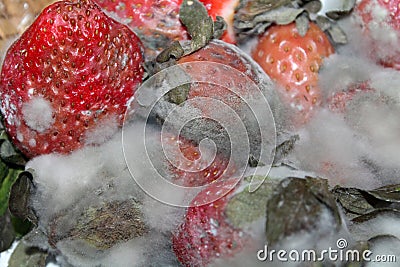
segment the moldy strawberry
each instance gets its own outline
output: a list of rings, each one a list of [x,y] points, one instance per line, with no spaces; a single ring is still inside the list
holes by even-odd
[[[122,124],[128,99],[132,97],[143,76],[142,44],[137,36],[125,26],[106,16],[97,5],[90,0],[81,1],[59,1],[45,8],[35,21],[9,49],[5,58],[1,74],[0,88],[1,96],[1,110],[5,119],[5,125],[14,144],[28,157],[55,152],[60,153],[67,153],[83,146],[89,133],[101,127],[103,123]]]

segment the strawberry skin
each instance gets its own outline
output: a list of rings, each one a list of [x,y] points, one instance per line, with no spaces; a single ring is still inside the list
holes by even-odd
[[[384,66],[394,68],[400,70],[400,51],[399,47],[400,39],[400,0],[359,0],[354,11],[354,16],[360,24],[364,33],[368,38],[371,43],[371,47],[370,56],[380,63]]]
[[[202,83],[193,85],[188,95],[188,99],[193,99],[197,97],[204,97],[218,99],[234,109],[238,109],[241,101],[229,88],[229,84],[240,84],[239,77],[236,75],[232,75],[231,70],[221,70],[217,73],[215,73],[215,67],[211,65],[208,69],[204,68],[191,71],[192,75],[197,75],[198,80],[202,77],[218,77],[217,80],[220,80],[221,85]],[[231,46],[219,41],[213,41],[201,49],[189,55],[182,58],[177,62],[180,64],[201,61],[219,63],[229,66],[246,75],[253,81],[257,81],[257,77],[248,60],[236,51],[231,48]],[[209,108],[202,106],[197,107],[202,110],[205,115],[211,115],[215,112],[214,108],[207,109]],[[240,87],[236,93],[240,96],[251,94],[246,87]],[[226,88],[221,86],[227,84]]]
[[[172,146],[178,146],[183,157],[192,162],[185,164],[187,162],[175,162],[176,167],[171,163],[168,168],[173,175],[173,179],[172,182],[181,186],[192,187],[205,185],[214,181],[221,177],[224,173],[226,175],[233,174],[235,170],[230,168],[228,170],[229,159],[227,159],[220,154],[217,154],[211,164],[207,165],[207,158],[203,158],[199,148],[196,144],[182,137],[176,138],[171,135],[167,135],[163,140],[163,146],[165,153],[172,153]]]
[[[308,121],[316,107],[320,105],[321,101],[321,93],[318,84],[318,72],[324,58],[334,53],[334,49],[330,43],[327,37],[314,23],[310,23],[310,27],[306,35],[302,37],[298,34],[295,23],[285,25],[278,25],[272,26],[260,37],[256,46],[252,52],[252,56],[255,60],[273,80],[275,80],[278,86],[278,92],[286,106],[294,125],[299,126]]]
[[[133,95],[143,76],[141,43],[137,36],[125,26],[113,20],[104,14],[99,7],[90,0],[74,2],[61,1],[48,6],[20,38],[9,48],[2,67],[0,91],[2,96],[1,109],[5,119],[5,125],[15,145],[28,157],[55,152],[60,153],[67,153],[85,145],[85,135],[106,120],[114,120],[118,124],[122,124],[127,102]],[[26,107],[31,103],[38,103],[47,108],[47,124],[40,127],[27,119],[33,116]]]
[[[140,0],[95,0],[104,10],[124,23],[137,33],[145,45],[145,52],[147,56],[152,57],[156,55],[166,47],[174,40],[188,40],[189,36],[179,19],[179,10],[182,0],[150,0],[146,1]],[[200,0],[205,6],[211,17],[215,20],[216,16],[222,16],[227,22],[228,25],[226,33],[221,37],[225,41],[233,43],[235,42],[233,27],[233,17],[238,0],[221,1],[215,0]]]
[[[187,40],[189,37],[183,26],[179,20],[179,7],[182,0],[116,0],[96,0],[94,1],[109,14],[130,27],[140,38],[144,44],[146,56],[153,57],[175,40]]]
[[[244,248],[249,239],[243,231],[234,228],[227,222],[224,210],[234,189],[224,196],[213,202],[205,205],[195,206],[198,201],[202,203],[207,202],[206,199],[212,199],[222,191],[233,187],[237,181],[233,180],[218,181],[211,184],[197,195],[193,201],[194,206],[188,208],[184,221],[173,235],[173,249],[179,261],[185,266],[195,267],[206,266],[217,258],[227,258],[232,257]]]
[[[330,96],[327,100],[327,105],[329,109],[333,112],[338,113],[344,113],[346,109],[347,104],[352,100],[359,94],[363,92],[368,92],[375,91],[370,87],[368,82],[361,82],[363,83],[352,84],[348,89],[343,91],[337,92]]]

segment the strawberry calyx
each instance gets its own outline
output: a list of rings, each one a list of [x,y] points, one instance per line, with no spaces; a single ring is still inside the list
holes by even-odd
[[[177,60],[180,58],[190,54],[204,47],[214,38],[219,37],[214,34],[221,35],[221,29],[216,29],[216,26],[221,27],[225,27],[219,19],[214,23],[205,6],[199,0],[189,1],[184,0],[180,8],[179,17],[182,23],[186,28],[192,40],[184,42],[174,42],[168,47],[163,50],[156,58],[156,62],[163,63],[169,61],[171,58]]]
[[[294,0],[282,1],[272,1],[267,4],[262,0],[254,0],[250,1],[241,1],[234,18],[234,25],[237,37],[239,43],[245,41],[252,36],[256,36],[263,33],[272,25],[286,25],[295,22],[298,31],[301,36],[305,35],[309,27],[309,22],[314,22],[331,37],[332,41],[336,44],[343,44],[347,43],[347,39],[343,30],[337,25],[335,20],[337,20],[348,15],[354,6],[354,3],[344,3],[341,10],[336,10],[321,14],[322,5],[321,1],[298,1]]]

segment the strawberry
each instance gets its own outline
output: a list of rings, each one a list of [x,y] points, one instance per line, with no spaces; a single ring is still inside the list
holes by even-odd
[[[171,41],[176,40],[187,40],[189,36],[179,19],[179,8],[184,0],[151,0],[147,1],[137,0],[95,0],[98,4],[114,17],[118,18],[129,26],[138,34],[145,45],[146,51],[146,55],[152,57],[168,46]],[[216,0],[201,0],[208,11],[210,16],[214,19],[218,16],[222,16],[228,23],[228,31],[221,37],[228,42],[235,42],[233,27],[233,17],[236,5],[238,4],[239,0],[220,1]]]
[[[268,110],[263,111],[263,122],[258,121],[253,112],[259,112],[270,105],[272,110],[276,110],[277,100],[272,89],[272,83],[269,78],[254,61],[237,47],[220,40],[213,40],[203,48],[177,61],[182,67],[189,66],[189,73],[195,82],[191,84],[187,97],[186,106],[193,107],[196,111],[200,111],[201,117],[214,119],[202,123],[202,130],[199,134],[206,133],[215,141],[219,150],[226,154],[231,152],[231,141],[229,136],[221,130],[221,123],[231,128],[238,128],[238,123],[243,123],[250,146],[250,157],[258,160],[262,146],[268,143],[261,140],[260,128],[269,133],[265,128],[272,124],[272,114],[269,118]],[[196,139],[194,130],[184,136],[190,139]],[[236,168],[241,168],[241,158],[235,161]],[[203,62],[208,64],[187,64],[195,62]],[[232,157],[239,157],[236,152]],[[244,145],[242,151],[246,151]],[[273,148],[263,148],[268,150]]]
[[[184,221],[173,235],[173,249],[179,261],[185,266],[205,266],[218,258],[225,258],[232,257],[237,253],[243,249],[249,240],[248,236],[242,231],[233,227],[226,219],[224,212],[226,206],[233,192],[232,188],[236,183],[236,179],[231,180],[219,181],[211,184],[204,190],[199,193],[193,200],[193,206],[188,208]],[[196,202],[207,203],[207,199],[214,199],[218,199],[206,205],[196,206]],[[225,195],[221,195],[221,191],[227,191],[231,191]]]
[[[231,46],[223,42],[215,41],[211,41],[208,45],[193,53],[178,60],[179,64],[198,61],[211,62],[223,64],[233,68],[246,75],[253,81],[257,81],[257,77],[254,69],[250,68],[249,60],[246,58]],[[191,74],[196,76],[199,81],[203,77],[209,77],[218,75],[218,80],[221,80],[221,85],[201,83],[201,84],[193,85],[188,95],[188,99],[193,99],[197,97],[212,97],[220,100],[229,106],[238,108],[240,101],[238,97],[233,92],[228,89],[232,86],[228,86],[229,83],[233,84],[237,84],[241,82],[236,75],[233,75],[229,69],[222,69],[217,73],[215,73],[215,66],[210,64],[210,68],[204,68],[196,70],[192,70]],[[240,87],[239,97],[250,93],[246,87]],[[210,115],[215,111],[211,108],[209,111],[207,107],[200,107],[206,115]],[[227,84],[226,88],[222,87],[223,84]]]
[[[174,146],[178,146],[183,157],[190,162],[179,162],[179,161],[169,164],[168,169],[173,175],[173,182],[176,184],[187,187],[202,186],[208,183],[215,181],[223,175],[233,174],[235,170],[232,168],[227,169],[229,161],[219,153],[210,164],[207,166],[208,160],[206,153],[201,153],[198,146],[194,143],[182,137],[176,138],[171,135],[167,135],[163,140],[163,147],[166,154],[174,154],[173,150]]]
[[[358,22],[360,24],[365,35],[371,43],[370,56],[383,65],[389,67],[400,69],[400,51],[399,47],[400,37],[400,0],[359,0],[354,12],[354,16]]]
[[[104,9],[107,13],[129,26],[132,30],[136,32],[144,44],[145,50],[145,54],[151,57],[157,54],[173,40],[185,40],[189,38],[183,26],[179,20],[179,7],[181,0],[151,0],[147,1],[139,0],[94,0],[98,5]]]
[[[314,23],[310,23],[310,27],[304,37],[300,36],[296,28],[296,24],[292,23],[287,25],[275,25],[270,27],[263,35],[259,37],[258,43],[252,51],[252,56],[260,65],[269,76],[276,82],[279,87],[278,91],[282,100],[286,105],[291,118],[294,125],[299,126],[308,121],[316,107],[320,105],[321,101],[321,93],[318,84],[318,72],[324,58],[332,54],[334,50],[327,37]]]
[[[362,83],[352,84],[347,90],[343,91],[337,92],[333,94],[329,97],[327,101],[327,105],[330,110],[334,112],[340,113],[344,113],[347,105],[354,97],[362,92],[374,91],[369,85],[367,82],[360,82]]]
[[[83,146],[89,133],[98,129],[106,122],[115,122],[114,124],[122,124],[128,99],[132,97],[143,76],[142,45],[137,36],[125,26],[106,16],[97,5],[90,0],[77,2],[63,1],[57,2],[45,8],[35,21],[9,49],[2,66],[0,90],[2,96],[1,103],[1,110],[5,118],[5,125],[15,145],[28,157],[55,152],[60,153],[67,153]]]

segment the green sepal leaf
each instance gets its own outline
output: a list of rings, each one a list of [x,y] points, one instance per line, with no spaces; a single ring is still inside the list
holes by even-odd
[[[209,15],[205,7],[202,3],[197,0],[184,0],[180,8],[179,16],[181,21],[185,26],[192,40],[190,45],[191,49],[190,53],[196,51],[201,48],[205,46],[212,38],[214,33],[214,23],[212,19]]]
[[[376,198],[384,201],[400,203],[400,184],[396,184],[394,185],[390,185],[378,188],[377,189],[368,191],[368,193]]]
[[[34,189],[34,186],[32,180],[32,174],[28,171],[22,171],[19,177],[12,187],[11,189],[9,203],[9,209],[13,216],[18,218],[23,221],[28,220],[34,224],[37,224],[37,218],[29,204],[31,194]]]
[[[371,212],[375,209],[374,205],[374,199],[368,198],[362,190],[355,188],[344,188],[337,186],[332,191],[335,196],[337,200],[345,210],[345,211],[356,214],[361,215]]]
[[[376,210],[383,209],[399,208],[400,198],[400,185],[398,184],[381,187],[373,190],[364,190],[356,188],[344,188],[337,185],[332,191],[335,196],[337,200],[346,211],[354,214],[361,215],[367,214],[372,212]]]
[[[178,41],[174,41],[171,45],[164,50],[156,57],[156,61],[160,63],[167,62],[171,57],[177,59],[178,59],[183,56],[185,52],[183,48],[179,42]]]
[[[26,235],[32,228],[32,223],[28,220],[27,219],[25,220],[12,216],[11,217],[12,225],[15,232],[17,238],[20,238]]]
[[[332,219],[331,231],[334,232],[340,229],[341,223],[341,216],[335,200],[329,190],[327,181],[323,179],[307,177],[306,179],[289,177],[281,181],[274,193],[267,204],[266,238],[269,244],[273,246],[291,235],[302,232],[310,232],[317,229],[319,222],[318,218],[328,211]]]
[[[225,29],[226,27],[225,23],[221,17],[217,17],[216,23],[213,21],[204,5],[199,0],[184,0],[180,6],[179,17],[182,23],[186,28],[191,38],[190,42],[181,42],[175,41],[158,55],[156,59],[157,63],[163,63],[169,61],[171,58],[178,59],[183,56],[188,55],[200,49],[205,46],[215,37],[220,37]],[[217,32],[214,32],[215,28]]]
[[[149,232],[149,226],[145,223],[144,216],[141,209],[142,203],[133,199],[129,199],[124,201],[114,201],[107,203],[102,203],[97,206],[91,206],[84,210],[77,220],[76,225],[69,231],[68,236],[60,235],[56,235],[58,227],[62,227],[62,224],[71,219],[76,219],[75,217],[71,218],[71,214],[61,215],[55,219],[50,230],[54,233],[49,242],[54,245],[60,240],[65,238],[80,239],[85,241],[93,247],[100,250],[105,250],[110,248],[117,244],[130,240],[136,237],[140,237]]]
[[[216,39],[220,39],[226,30],[227,29],[227,25],[224,19],[220,16],[216,16],[216,20],[214,22],[214,33],[213,38]]]
[[[189,83],[188,84],[184,84],[177,87],[171,90],[166,94],[167,98],[167,100],[171,103],[175,103],[173,104],[179,105],[185,102],[187,99],[191,86]]]
[[[266,212],[266,205],[269,198],[272,194],[274,189],[279,181],[272,179],[259,176],[257,177],[249,177],[244,179],[249,181],[252,180],[257,179],[260,181],[264,181],[262,185],[254,192],[250,192],[249,185],[241,192],[232,197],[226,207],[225,212],[227,216],[228,220],[234,227],[238,228],[242,228],[247,225],[265,216]]]
[[[247,40],[249,37],[263,34],[268,27],[275,24],[284,25],[295,22],[301,36],[305,35],[307,31],[309,21],[315,21],[322,30],[327,32],[331,39],[336,44],[343,44],[347,42],[347,38],[344,32],[334,21],[342,18],[348,15],[355,5],[355,0],[341,0],[341,7],[337,10],[333,10],[322,16],[320,12],[322,5],[321,0],[297,1],[299,0],[281,0],[277,1],[267,0],[253,0],[251,1],[242,1],[234,17],[234,25],[236,32],[237,38],[239,42]],[[321,18],[324,18],[323,23]]]
[[[10,195],[10,192],[13,185],[18,178],[20,173],[23,171],[19,169],[8,168],[4,162],[0,161],[0,167],[1,173],[0,173],[2,184],[1,182],[0,189],[0,216],[4,214],[8,208],[8,204]]]

